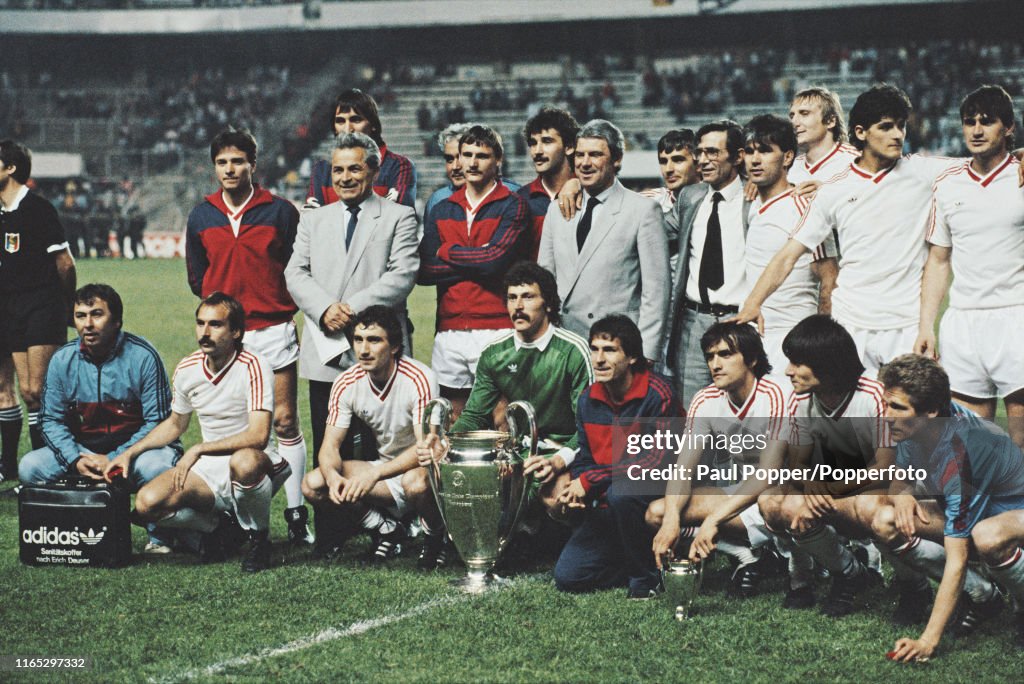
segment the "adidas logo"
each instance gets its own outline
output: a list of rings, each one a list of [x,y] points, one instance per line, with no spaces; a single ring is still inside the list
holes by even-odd
[[[103,528],[97,532],[91,528],[85,533],[79,531],[77,527],[70,531],[57,528],[49,528],[44,526],[33,530],[24,530],[22,534],[23,543],[69,546],[76,546],[82,543],[89,545],[96,545],[101,542],[108,527]]]
[[[507,370],[511,373],[515,374],[516,373],[518,369],[518,365],[514,363],[507,365]]]

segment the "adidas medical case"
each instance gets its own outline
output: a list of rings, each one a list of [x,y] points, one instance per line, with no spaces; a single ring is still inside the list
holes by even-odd
[[[128,491],[122,486],[76,480],[68,480],[46,485],[25,485],[19,495],[20,561],[27,565],[46,566],[116,567],[129,563],[131,554],[130,502]]]

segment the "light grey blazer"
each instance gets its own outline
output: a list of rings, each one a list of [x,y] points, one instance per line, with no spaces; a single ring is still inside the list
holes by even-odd
[[[610,313],[624,313],[637,323],[642,336],[645,356],[656,361],[660,359],[670,292],[669,254],[660,206],[653,200],[626,189],[616,180],[607,201],[599,212],[581,252],[576,247],[576,226],[583,212],[567,222],[560,214],[557,203],[552,203],[545,218],[538,258],[540,264],[554,273],[562,303],[563,326],[587,339],[592,324]]]
[[[419,266],[417,220],[413,209],[371,194],[362,204],[355,232],[349,250],[345,249],[344,205],[341,201],[304,213],[300,219],[292,255],[285,271],[286,284],[294,300],[305,316],[299,367],[301,377],[328,383],[355,361],[347,351],[334,366],[321,363],[310,335],[310,326],[319,326],[322,315],[333,302],[345,302],[357,313],[372,305],[381,304],[393,307],[402,323],[406,354],[410,354],[411,345],[407,328],[406,300],[414,285]]]

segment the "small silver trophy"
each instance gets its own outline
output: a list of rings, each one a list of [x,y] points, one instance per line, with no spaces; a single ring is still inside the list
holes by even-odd
[[[451,403],[440,397],[428,403],[423,415],[423,435],[440,432],[446,453],[428,470],[428,478],[450,538],[467,566],[467,577],[452,582],[468,593],[478,593],[503,580],[493,574],[493,568],[516,526],[527,501],[528,493],[519,446],[524,436],[529,438],[530,454],[536,454],[538,437],[534,410],[528,402],[519,401],[510,403],[505,411],[509,432],[482,430],[449,434]]]
[[[692,562],[686,559],[678,560],[672,560],[671,555],[667,553],[662,559],[662,572],[666,598],[670,605],[675,605],[675,620],[683,621],[690,617],[694,600],[700,590],[702,579],[702,563],[698,561]]]

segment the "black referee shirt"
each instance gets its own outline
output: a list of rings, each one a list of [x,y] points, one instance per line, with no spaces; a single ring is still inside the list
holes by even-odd
[[[67,248],[67,240],[56,210],[47,200],[32,192],[27,192],[10,212],[0,207],[0,294],[15,294],[50,287],[59,287],[60,282],[53,254]]]

